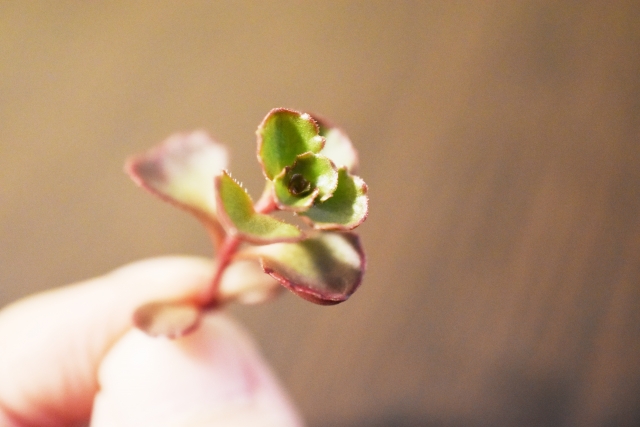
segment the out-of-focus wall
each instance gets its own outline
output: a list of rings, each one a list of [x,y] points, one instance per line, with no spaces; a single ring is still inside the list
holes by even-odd
[[[270,107],[285,106],[323,114],[342,124],[361,151],[361,174],[370,186],[371,216],[360,229],[368,253],[369,267],[364,285],[346,304],[319,308],[289,295],[268,306],[230,310],[253,331],[311,426],[484,426],[639,425],[640,417],[640,75],[640,7],[637,2],[314,2],[4,2],[0,7],[0,306],[29,293],[97,275],[135,259],[169,253],[210,254],[207,238],[193,219],[139,191],[121,172],[124,157],[143,150],[177,130],[204,128],[231,146],[233,172],[257,196],[261,177],[255,158],[255,128]]]

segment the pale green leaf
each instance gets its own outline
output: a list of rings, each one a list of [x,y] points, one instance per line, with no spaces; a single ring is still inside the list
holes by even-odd
[[[278,243],[269,245],[247,248],[239,255],[246,257],[257,257],[261,262],[264,271],[279,281],[282,285],[303,298],[316,303],[325,305],[334,304],[344,301],[357,289],[361,282],[364,273],[365,261],[364,254],[358,237],[353,233],[323,232],[296,243]]]
[[[173,134],[162,143],[143,154],[130,158],[125,165],[125,170],[137,184],[165,200],[196,213],[202,217],[215,218],[216,213],[213,183],[214,177],[227,167],[228,157],[226,148],[221,144],[214,142],[203,130],[189,133]]]
[[[228,232],[248,241],[262,244],[267,243],[299,240],[304,237],[299,228],[266,214],[257,213],[254,208],[252,200],[246,190],[225,171],[220,175],[216,177],[215,182],[218,210],[218,215],[223,226]]]
[[[344,167],[338,170],[338,185],[331,198],[323,202],[317,202],[307,210],[299,214],[310,221],[313,227],[319,229],[346,230],[352,229],[358,226],[366,219],[368,212],[368,204],[367,187],[363,180],[359,177],[350,175]]]
[[[324,147],[324,138],[320,137],[317,123],[307,114],[281,108],[270,111],[257,129],[258,143],[258,157],[266,177],[271,180],[287,166],[293,165],[297,156],[307,152],[317,153]]]

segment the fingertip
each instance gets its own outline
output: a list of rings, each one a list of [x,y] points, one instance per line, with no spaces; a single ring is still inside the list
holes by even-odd
[[[99,370],[100,391],[95,400],[91,427],[152,425],[157,426],[243,426],[301,427],[300,419],[269,369],[247,335],[234,323],[220,313],[206,316],[201,326],[195,333],[177,340],[151,338],[136,330],[132,330],[122,337],[107,354]]]
[[[116,285],[122,289],[122,293],[126,292],[127,299],[136,303],[145,302],[150,298],[174,299],[187,298],[196,298],[211,280],[213,273],[213,259],[187,256],[167,256],[146,259],[127,264],[116,269],[103,276],[110,286]]]

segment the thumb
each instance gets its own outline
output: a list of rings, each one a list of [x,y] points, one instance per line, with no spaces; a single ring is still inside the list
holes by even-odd
[[[199,329],[188,336],[175,340],[150,337],[135,329],[128,332],[117,342],[105,357],[99,369],[100,390],[95,399],[91,427],[166,426],[186,427],[213,426],[227,427],[252,426],[300,427],[302,423],[272,374],[248,337],[237,325],[219,312],[205,317]]]

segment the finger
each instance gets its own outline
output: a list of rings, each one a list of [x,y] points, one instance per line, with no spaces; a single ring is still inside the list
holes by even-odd
[[[104,355],[117,339],[130,328],[132,314],[136,307],[151,300],[164,299],[188,299],[202,293],[210,282],[213,270],[210,261],[197,258],[179,257],[164,257],[138,262],[124,267],[104,276],[81,283],[43,293],[15,303],[0,311],[0,425],[19,426],[65,426],[77,421],[89,419],[93,398],[98,386],[96,376],[98,366]]]
[[[157,339],[151,338],[137,330],[131,330],[109,351],[99,371],[100,391],[96,399],[91,427],[123,426],[173,426],[268,427],[298,427],[301,422],[266,365],[245,333],[222,314],[207,315],[200,328],[194,334],[175,340]]]

